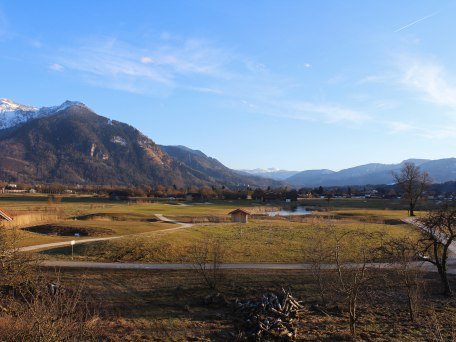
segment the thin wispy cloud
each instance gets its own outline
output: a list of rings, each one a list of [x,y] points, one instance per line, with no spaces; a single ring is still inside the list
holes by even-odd
[[[285,119],[289,119],[301,121],[329,124],[338,124],[347,125],[352,127],[359,126],[372,119],[369,115],[361,111],[352,109],[342,105],[313,102],[299,100],[295,101],[285,101],[277,100],[276,102],[270,101],[262,101],[257,99],[253,101],[242,100],[241,102],[244,107],[251,112],[258,114],[266,115]]]
[[[388,129],[388,134],[394,134],[411,136],[417,138],[423,138],[427,140],[438,140],[454,139],[456,136],[456,124],[447,124],[443,127],[441,124],[425,125],[419,122],[410,123],[399,121],[392,121],[390,122],[386,122],[384,123]]]
[[[221,50],[205,42],[198,40],[185,40],[173,45],[158,45],[151,48],[144,46],[136,46],[111,38],[100,39],[71,48],[65,48],[60,51],[57,58],[58,64],[67,69],[75,71],[86,79],[98,79],[98,84],[107,85],[124,82],[132,84],[136,81],[142,84],[140,93],[147,93],[148,82],[151,90],[156,90],[157,84],[167,87],[173,87],[180,86],[179,78],[191,78],[206,77],[215,79],[226,77],[228,73],[224,66],[230,62],[230,57]],[[127,89],[136,91],[137,87],[128,87]]]
[[[456,136],[456,125],[449,125],[443,126],[439,125],[441,126],[429,127],[421,129],[418,135],[426,139],[431,140],[439,140],[454,139]]]
[[[266,65],[252,58],[238,54],[229,48],[218,46],[200,39],[191,39],[158,41],[153,45],[135,46],[113,38],[106,38],[84,43],[75,47],[61,49],[56,62],[49,67],[56,71],[74,72],[80,78],[91,85],[141,94],[168,94],[179,89],[221,96],[227,101],[237,103],[254,113],[294,120],[318,122],[328,124],[359,125],[370,120],[370,116],[361,111],[348,108],[343,105],[305,100],[305,96],[290,95],[289,91],[296,87],[296,80],[273,73]],[[304,68],[310,68],[311,64],[304,64]]]
[[[416,126],[412,125],[412,124],[400,121],[391,121],[393,122],[388,122],[386,123],[390,130],[390,133],[404,133],[413,131],[417,129]]]
[[[292,118],[299,119],[305,119],[310,118],[316,121],[322,121],[319,119],[323,118],[323,121],[327,123],[333,123],[348,122],[358,124],[370,119],[369,116],[361,112],[348,108],[337,105],[329,104],[319,104],[301,101],[300,102],[290,103],[289,105],[296,113]]]
[[[441,12],[439,11],[438,11],[431,14],[418,19],[407,24],[399,28],[394,31],[396,33],[404,30],[411,27],[412,26],[418,23],[433,17],[439,13]]]
[[[443,65],[433,61],[427,61],[417,58],[402,58],[400,65],[402,76],[399,81],[404,86],[410,90],[416,91],[423,98],[429,102],[454,109],[456,109],[456,82],[449,79],[449,72],[445,69]]]
[[[375,84],[384,83],[393,79],[392,75],[388,73],[382,73],[384,74],[374,75],[368,75],[363,77],[356,82],[358,85]]]
[[[140,58],[141,63],[146,64],[154,63],[153,62],[154,60],[150,57],[146,56],[144,56]]]
[[[223,91],[220,90],[215,88],[199,87],[190,87],[189,89],[194,91],[202,93],[219,94],[223,94]]]
[[[43,44],[41,40],[37,39],[30,39],[30,45],[35,48],[37,49],[41,49],[43,46]]]
[[[55,63],[54,63],[50,65],[49,68],[50,69],[54,71],[63,71],[64,69],[64,68],[61,64]]]

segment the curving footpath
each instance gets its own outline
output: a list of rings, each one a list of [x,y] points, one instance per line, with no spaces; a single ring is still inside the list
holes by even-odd
[[[153,231],[135,234],[117,236],[101,238],[94,238],[75,240],[75,244],[80,244],[100,241],[104,241],[117,239],[127,237],[144,235],[162,232],[170,232],[191,227],[193,224],[184,223],[167,218],[161,214],[154,214],[158,219],[163,222],[172,223],[178,225],[177,227],[170,228]],[[24,252],[55,248],[58,247],[64,247],[70,245],[70,241],[63,241],[61,242],[50,243],[23,247],[22,247],[17,250]]]

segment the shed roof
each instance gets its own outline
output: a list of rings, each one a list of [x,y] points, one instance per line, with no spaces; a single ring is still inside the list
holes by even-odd
[[[234,214],[239,212],[243,213],[247,215],[251,215],[251,213],[243,209],[239,208],[237,209],[236,209],[228,213],[229,215]]]
[[[13,221],[12,215],[11,215],[6,211],[0,208],[0,217],[4,218],[6,220],[11,222],[12,221]]]

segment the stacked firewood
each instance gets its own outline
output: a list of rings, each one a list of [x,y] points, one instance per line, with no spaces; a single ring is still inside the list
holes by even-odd
[[[297,335],[297,329],[294,323],[299,314],[303,309],[302,304],[292,296],[291,291],[282,289],[282,292],[277,295],[273,293],[263,295],[260,299],[256,300],[243,302],[236,299],[233,304],[234,312],[239,320],[239,327],[243,336],[248,339],[261,340],[273,339],[294,340]]]

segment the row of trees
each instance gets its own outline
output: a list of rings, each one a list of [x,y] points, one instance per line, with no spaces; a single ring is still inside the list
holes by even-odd
[[[107,185],[103,186],[86,185],[73,187],[57,183],[32,185],[22,184],[16,184],[18,189],[27,190],[33,188],[43,193],[58,194],[71,190],[77,193],[94,193],[100,195],[107,195],[115,191],[121,191],[132,197],[177,197],[182,198],[189,193],[198,193],[205,200],[216,199],[252,199],[265,201],[290,199],[294,202],[299,197],[311,196],[342,197],[373,195],[383,198],[396,198],[400,196],[409,203],[410,216],[412,216],[417,203],[427,194],[443,193],[449,195],[456,191],[456,184],[441,184],[433,185],[428,172],[421,172],[419,167],[411,163],[406,163],[398,173],[392,173],[396,185],[369,186],[365,187],[356,186],[323,188],[322,186],[313,189],[307,188],[295,189],[287,187],[277,188],[268,187],[267,189],[243,187],[239,189],[229,189],[224,187],[180,188],[174,185],[170,187],[160,186],[150,186],[146,185],[133,187]],[[0,183],[0,188],[7,187],[8,183]]]

